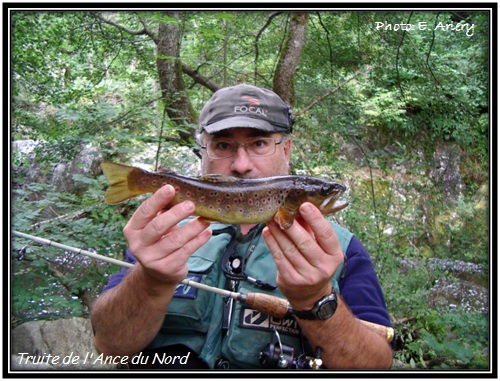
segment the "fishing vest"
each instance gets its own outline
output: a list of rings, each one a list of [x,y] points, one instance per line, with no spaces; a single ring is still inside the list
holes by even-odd
[[[155,348],[178,344],[184,344],[195,352],[212,368],[222,358],[230,368],[259,368],[259,358],[261,350],[270,343],[276,343],[278,333],[282,344],[293,347],[297,356],[304,352],[305,339],[301,333],[300,327],[293,317],[275,318],[253,309],[240,302],[229,300],[213,293],[180,284],[177,288],[168,308],[164,321],[159,333],[148,348]],[[250,233],[242,238],[238,229],[236,234],[241,237],[235,241],[234,234],[227,230],[230,225],[212,224],[213,236],[206,244],[192,255],[188,261],[189,273],[187,279],[220,288],[226,288],[228,281],[221,267],[222,259],[229,244],[234,248],[234,255],[247,258],[244,269],[245,273],[259,282],[276,283],[277,270],[274,261],[261,234],[261,230],[254,236]],[[277,287],[273,290],[265,289],[247,281],[236,281],[236,291],[244,294],[252,292],[267,293],[284,299],[283,295]],[[332,222],[344,255],[354,234]],[[331,281],[334,288],[339,292],[338,285],[345,263],[343,263],[336,272]],[[225,307],[225,303],[233,304]],[[230,312],[229,323],[227,316]]]

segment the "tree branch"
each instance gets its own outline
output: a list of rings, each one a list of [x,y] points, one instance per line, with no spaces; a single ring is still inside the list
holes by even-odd
[[[349,78],[333,89],[327,93],[322,96],[319,97],[308,106],[301,110],[297,112],[294,112],[295,117],[298,117],[309,110],[317,104],[325,99],[329,96],[336,92],[341,88],[354,79],[360,74],[366,72],[362,69],[359,69]],[[366,67],[366,71],[370,70],[371,66]]]
[[[255,38],[254,44],[255,50],[255,60],[254,79],[255,83],[257,80],[257,64],[259,56],[259,49],[258,44],[260,37],[270,24],[271,24],[272,20],[283,12],[278,11],[270,14],[264,26],[260,29]]]
[[[115,27],[118,29],[123,31],[128,34],[137,36],[140,35],[145,35],[149,36],[157,45],[158,40],[157,36],[145,26],[144,22],[141,18],[140,20],[144,27],[142,30],[134,30],[127,28],[124,26],[114,21],[110,20],[106,18],[101,14],[99,13],[95,13],[96,16],[105,23]]]
[[[187,74],[190,77],[197,83],[205,87],[214,92],[220,89],[219,85],[208,78],[199,73],[198,71],[193,69],[184,63],[181,62],[182,68],[183,73]]]

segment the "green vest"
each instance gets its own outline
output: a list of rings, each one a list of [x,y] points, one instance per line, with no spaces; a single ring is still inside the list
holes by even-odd
[[[226,330],[222,329],[225,298],[215,294],[180,284],[170,304],[160,332],[149,347],[152,348],[183,343],[197,353],[212,369],[218,357],[222,357],[229,362],[231,368],[258,368],[260,351],[269,343],[276,343],[276,329],[283,344],[294,347],[296,356],[303,353],[303,341],[298,324],[292,316],[281,319],[270,317],[239,302],[233,302],[230,324]],[[229,233],[216,234],[218,229],[225,229],[230,225],[212,224],[213,236],[210,241],[192,255],[188,261],[189,271],[188,278],[219,288],[225,288],[227,280],[221,268],[222,258],[232,237]],[[254,238],[250,233],[236,241],[235,252],[242,257],[248,257],[245,266],[245,274],[258,280],[275,284],[277,272],[275,263],[260,232]],[[267,293],[284,298],[279,289],[268,291],[246,281],[238,281],[236,292],[246,293],[251,292]],[[344,255],[354,234],[332,222]],[[332,285],[338,292],[338,283],[344,264],[342,264],[332,279]]]

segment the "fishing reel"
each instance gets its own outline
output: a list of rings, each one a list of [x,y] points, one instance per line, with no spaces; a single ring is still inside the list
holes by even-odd
[[[293,347],[283,344],[278,333],[275,329],[274,332],[277,338],[277,343],[270,343],[263,348],[260,353],[259,362],[262,367],[268,369],[319,369],[322,367],[321,352],[319,348],[318,349],[315,357],[308,356],[304,354],[295,357],[295,351]]]
[[[290,369],[294,368],[294,355],[295,351],[294,348],[286,345],[283,345],[280,339],[278,332],[275,329],[274,332],[277,338],[276,344],[270,343],[263,348],[260,354],[259,361],[260,365],[265,368],[270,369],[278,368],[279,369]]]

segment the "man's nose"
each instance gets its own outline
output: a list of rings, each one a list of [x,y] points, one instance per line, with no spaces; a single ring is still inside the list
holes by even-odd
[[[239,174],[244,174],[251,171],[253,167],[251,159],[244,145],[240,145],[237,150],[233,157],[233,161],[231,166],[231,170]]]

